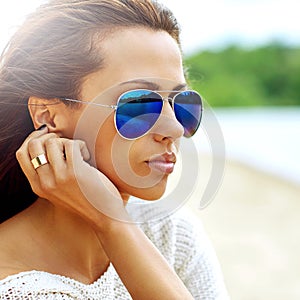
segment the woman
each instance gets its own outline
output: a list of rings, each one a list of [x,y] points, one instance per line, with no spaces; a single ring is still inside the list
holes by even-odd
[[[208,243],[192,224],[177,216],[167,216],[159,221],[150,221],[140,225],[135,224],[125,207],[130,195],[151,201],[160,198],[165,190],[168,176],[175,166],[180,137],[193,135],[199,126],[201,115],[201,98],[196,92],[187,90],[182,64],[178,24],[169,10],[150,0],[51,0],[33,13],[13,37],[1,58],[0,84],[1,114],[1,213],[0,238],[0,299],[226,299],[226,294],[215,259]]]

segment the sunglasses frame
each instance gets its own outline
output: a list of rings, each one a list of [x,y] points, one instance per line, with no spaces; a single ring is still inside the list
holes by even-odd
[[[200,117],[197,128],[196,128],[194,132],[190,137],[194,135],[198,129],[200,125],[202,117],[203,109],[203,103],[201,95],[196,91],[194,90],[161,90],[139,89],[133,89],[127,91],[123,93],[118,97],[117,104],[115,105],[111,105],[91,102],[82,100],[74,99],[63,97],[57,98],[61,100],[92,105],[109,108],[115,110],[114,119],[114,125],[119,135],[123,138],[127,140],[135,140],[140,138],[144,136],[151,131],[151,130],[160,117],[161,113],[162,110],[165,102],[167,102],[172,105],[171,106],[175,116],[176,120],[180,123],[179,120],[177,120],[175,112],[174,103],[174,99],[179,95],[182,93],[187,92],[192,92],[198,95],[200,100],[201,112]],[[163,104],[159,116],[153,125],[143,134],[137,137],[133,138],[129,138],[122,135],[117,126],[116,119],[117,115],[116,113],[118,106],[119,108],[119,103],[122,97],[128,93],[132,92],[136,92],[134,91],[147,91],[159,95]],[[175,94],[174,96],[170,97],[171,96],[164,97],[160,94],[162,93],[166,93]],[[184,128],[182,124],[180,125]]]

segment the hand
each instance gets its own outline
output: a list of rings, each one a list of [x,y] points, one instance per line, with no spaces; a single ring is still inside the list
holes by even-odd
[[[57,206],[61,206],[79,215],[86,220],[96,229],[96,233],[107,256],[114,266],[133,299],[192,299],[192,297],[174,271],[151,242],[139,228],[133,224],[115,221],[106,216],[111,215],[120,220],[129,219],[118,191],[108,178],[98,170],[88,164],[89,153],[84,141],[73,140],[62,138],[53,133],[48,133],[47,128],[30,134],[16,153],[17,158],[23,171],[27,177],[34,192],[41,197],[48,200]],[[49,163],[34,169],[31,160],[42,153],[46,155]]]
[[[117,189],[105,175],[95,168],[88,164],[90,156],[86,145],[83,141],[60,138],[56,133],[48,133],[48,128],[31,133],[18,150],[16,154],[17,159],[23,171],[30,182],[33,192],[40,197],[48,200],[55,205],[63,206],[65,208],[76,213],[86,220],[94,226],[101,230],[101,224],[108,220],[107,216],[111,216],[118,219],[128,218],[124,206],[123,201]],[[31,162],[33,158],[44,153],[49,163],[41,166],[35,170]]]

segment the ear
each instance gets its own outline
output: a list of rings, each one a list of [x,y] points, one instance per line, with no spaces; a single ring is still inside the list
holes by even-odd
[[[49,105],[49,100],[31,96],[28,101],[28,109],[35,128],[36,129],[45,124],[48,127],[49,131],[55,131],[56,127],[55,120],[55,114],[53,108],[52,110],[52,105]]]

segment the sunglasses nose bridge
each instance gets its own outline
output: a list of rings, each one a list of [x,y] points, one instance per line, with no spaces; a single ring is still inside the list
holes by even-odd
[[[162,119],[163,120],[168,120],[169,125],[170,123],[170,121],[176,123],[176,126],[174,123],[174,127],[177,127],[177,125],[181,128],[183,128],[179,121],[177,120],[174,109],[174,98],[173,98],[169,96],[163,97],[161,95],[162,102],[163,100],[163,105],[162,110],[159,117],[157,122],[160,123]],[[167,102],[169,104],[171,105],[169,106],[164,104]]]
[[[174,98],[173,98],[169,96],[165,96],[167,97],[162,97],[163,104],[163,108],[164,110],[165,103],[169,103],[171,107],[172,111],[173,118],[174,117],[177,121],[174,109]]]
[[[162,99],[163,103],[168,102],[171,106],[172,108],[173,106],[173,98],[168,96],[166,97],[162,97]]]
[[[157,121],[155,126],[156,128],[155,129],[161,132],[161,135],[169,136],[174,140],[182,136],[183,136],[184,130],[182,125],[177,119],[174,111],[173,104],[173,98],[168,96],[165,97],[161,97],[163,102],[163,105],[161,113]],[[164,105],[166,101],[167,102],[171,105]]]

